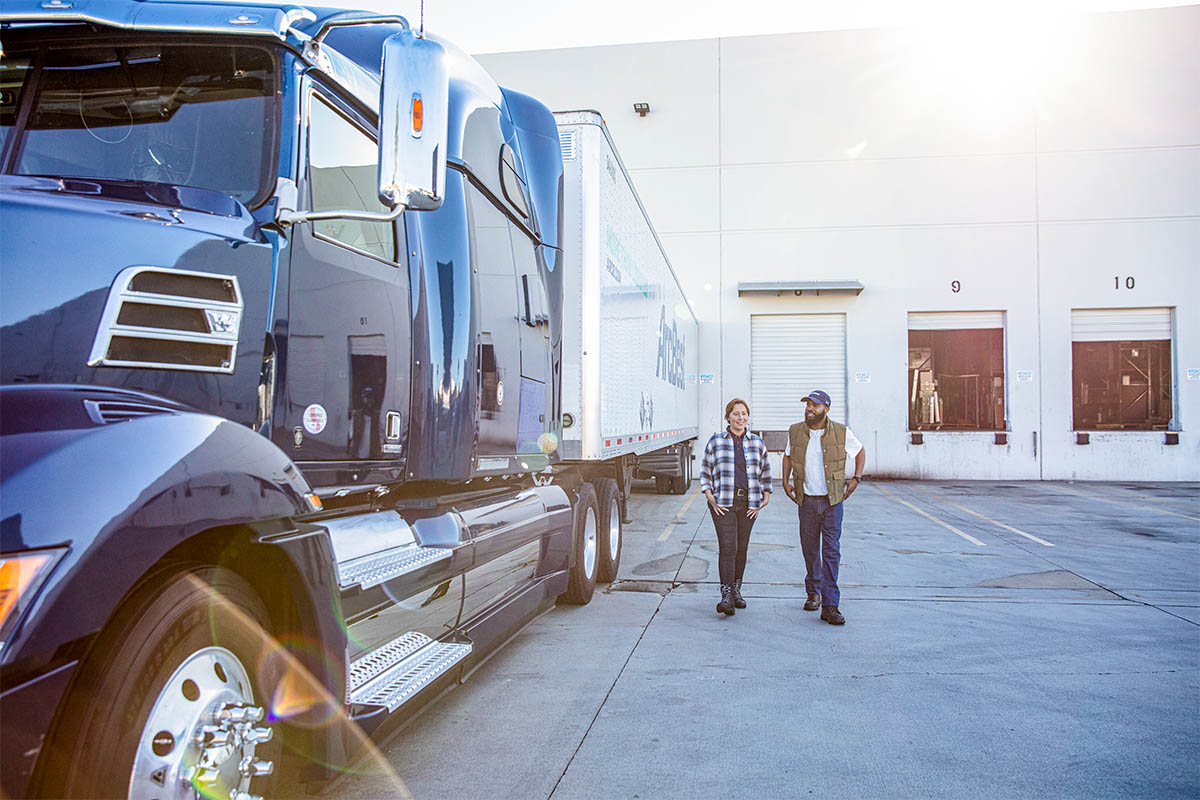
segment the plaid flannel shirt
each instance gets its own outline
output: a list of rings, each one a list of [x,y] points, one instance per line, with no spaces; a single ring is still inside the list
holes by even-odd
[[[732,506],[734,498],[735,462],[735,448],[733,435],[727,430],[711,435],[705,449],[700,472],[700,491],[712,490],[719,506]],[[764,493],[772,492],[772,478],[767,448],[762,438],[748,431],[744,434],[743,445],[748,481],[748,503],[750,508],[757,508],[762,505]]]

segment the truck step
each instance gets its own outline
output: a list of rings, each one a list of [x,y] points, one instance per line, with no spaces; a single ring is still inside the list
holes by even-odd
[[[352,663],[348,674],[349,698],[352,704],[386,707],[389,712],[393,711],[437,678],[451,669],[472,652],[472,644],[466,643],[437,641],[424,634],[413,631],[405,634],[380,648],[357,659]]]
[[[363,589],[378,585],[415,569],[452,557],[452,550],[444,548],[423,547],[415,545],[405,545],[366,556],[344,563],[339,563],[337,567],[339,586],[344,589],[358,586]]]

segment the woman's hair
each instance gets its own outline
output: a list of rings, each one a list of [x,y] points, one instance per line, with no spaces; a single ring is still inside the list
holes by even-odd
[[[740,404],[745,407],[748,415],[750,410],[747,402],[741,398],[735,397],[726,404],[724,417],[727,421],[735,406]]]

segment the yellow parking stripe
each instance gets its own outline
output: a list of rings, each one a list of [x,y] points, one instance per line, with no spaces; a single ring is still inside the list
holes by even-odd
[[[986,546],[984,542],[943,521],[881,487],[875,482],[866,484],[878,490],[896,502],[901,504],[965,539],[979,546]]]
[[[682,520],[691,506],[699,495],[699,483],[697,485],[673,519],[664,528],[662,532],[657,539],[658,542],[665,542],[678,521]]]
[[[1100,494],[1062,486],[1048,485],[1047,488],[1058,491],[1067,492],[1081,496],[1097,499],[1152,511],[1159,513],[1183,518],[1200,522],[1200,517],[1191,516],[1148,505],[1121,500]]]
[[[1055,545],[1041,538],[1023,531],[1007,524],[993,519],[950,500],[941,495],[937,495],[915,486],[909,486],[914,490],[959,509],[974,516],[1047,547],[1054,547]]]

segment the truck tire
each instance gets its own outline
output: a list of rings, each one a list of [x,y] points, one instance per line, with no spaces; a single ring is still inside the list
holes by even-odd
[[[564,603],[574,605],[587,605],[592,598],[596,584],[599,558],[599,524],[596,494],[592,484],[584,482],[579,488],[573,511],[573,542],[575,561],[569,572],[568,589],[560,598]]]
[[[188,797],[231,797],[243,792],[265,795],[280,747],[267,726],[270,677],[261,674],[270,642],[262,633],[267,616],[263,604],[245,582],[227,569],[201,567],[169,576],[135,595],[101,636],[96,648],[83,664],[45,752],[40,791],[42,796],[81,798],[124,797],[157,800]]]
[[[692,477],[692,463],[691,459],[690,448],[684,446],[680,448],[680,475],[669,477],[669,491],[673,494],[680,495],[686,493],[690,485]]]
[[[594,482],[598,500],[598,523],[599,527],[598,548],[598,564],[597,581],[601,583],[611,583],[617,577],[623,540],[621,501],[620,489],[616,481],[610,478],[603,478]]]
[[[655,486],[657,494],[664,495],[670,493],[671,487],[670,477],[668,476],[657,475],[655,478]]]

